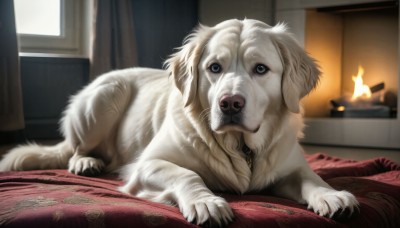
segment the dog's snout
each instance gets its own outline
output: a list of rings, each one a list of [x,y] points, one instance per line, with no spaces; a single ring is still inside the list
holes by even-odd
[[[238,95],[232,95],[234,96],[227,95],[223,95],[225,96],[222,96],[219,102],[220,110],[225,114],[234,114],[238,113],[244,108],[245,104],[245,100],[242,96]]]

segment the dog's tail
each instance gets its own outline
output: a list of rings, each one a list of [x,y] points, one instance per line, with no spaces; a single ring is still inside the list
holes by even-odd
[[[66,169],[68,165],[69,158],[71,158],[73,154],[73,149],[65,140],[53,146],[44,146],[32,143],[32,144],[23,145],[15,148],[6,153],[0,162],[0,171],[17,171],[26,170],[49,169]]]

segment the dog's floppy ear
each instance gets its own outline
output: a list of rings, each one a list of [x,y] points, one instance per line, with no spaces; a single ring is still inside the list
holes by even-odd
[[[317,84],[321,73],[318,66],[315,62],[299,45],[295,39],[286,31],[286,27],[282,24],[279,24],[272,28],[273,34],[273,41],[279,52],[283,66],[282,90],[284,101],[287,107],[291,112],[298,113],[300,112],[300,100],[312,90]]]
[[[198,77],[198,65],[202,55],[204,48],[212,34],[213,29],[202,25],[199,25],[197,29],[193,33],[186,37],[182,47],[178,48],[177,52],[170,56],[170,58],[166,60],[165,65],[170,74],[173,78],[176,86],[181,92],[183,97],[185,107],[191,104],[194,100],[196,96],[197,91]]]

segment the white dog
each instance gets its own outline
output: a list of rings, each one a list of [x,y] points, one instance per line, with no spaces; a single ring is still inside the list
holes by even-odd
[[[62,120],[61,127],[65,140],[54,146],[25,145],[11,150],[0,163],[0,170],[18,170],[68,168],[70,172],[80,175],[90,175],[121,170],[127,182],[120,190],[128,194],[158,202],[178,205],[185,218],[194,223],[224,225],[233,219],[234,215],[228,203],[212,191],[223,191],[241,194],[271,187],[276,195],[295,200],[306,204],[321,216],[333,217],[345,211],[351,213],[358,208],[358,202],[350,192],[336,191],[311,170],[304,158],[302,149],[298,142],[303,126],[299,100],[310,92],[318,82],[320,72],[314,62],[285,30],[285,25],[269,26],[259,21],[245,19],[225,21],[213,27],[201,26],[187,38],[183,46],[165,62],[168,71],[138,68],[115,71],[102,75],[72,98]]]

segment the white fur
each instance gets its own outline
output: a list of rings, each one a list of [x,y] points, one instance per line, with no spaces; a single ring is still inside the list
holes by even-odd
[[[102,75],[71,99],[61,124],[65,141],[53,147],[43,147],[35,145],[27,145],[11,150],[0,163],[0,170],[21,170],[47,168],[68,168],[71,173],[82,174],[99,171],[115,171],[126,165],[121,172],[127,182],[120,191],[161,203],[177,204],[187,220],[199,224],[214,222],[221,225],[230,222],[234,216],[227,202],[211,191],[226,191],[240,194],[273,186],[273,191],[278,195],[304,203],[320,215],[331,217],[340,210],[347,208],[352,212],[358,204],[354,196],[347,192],[334,190],[310,169],[304,158],[298,140],[303,127],[299,101],[316,86],[319,76],[318,67],[285,30],[284,24],[272,27],[255,20],[230,20],[210,28],[202,26],[187,38],[183,46],[166,61],[167,71],[141,68],[115,71]],[[245,106],[241,111],[241,123],[225,125],[218,101],[225,95],[241,95],[245,100]],[[241,149],[246,144],[254,153],[253,166],[251,170]],[[265,64],[270,70],[264,75],[257,75],[253,68],[258,64]],[[209,68],[213,62],[222,65],[222,72],[212,73]]]

